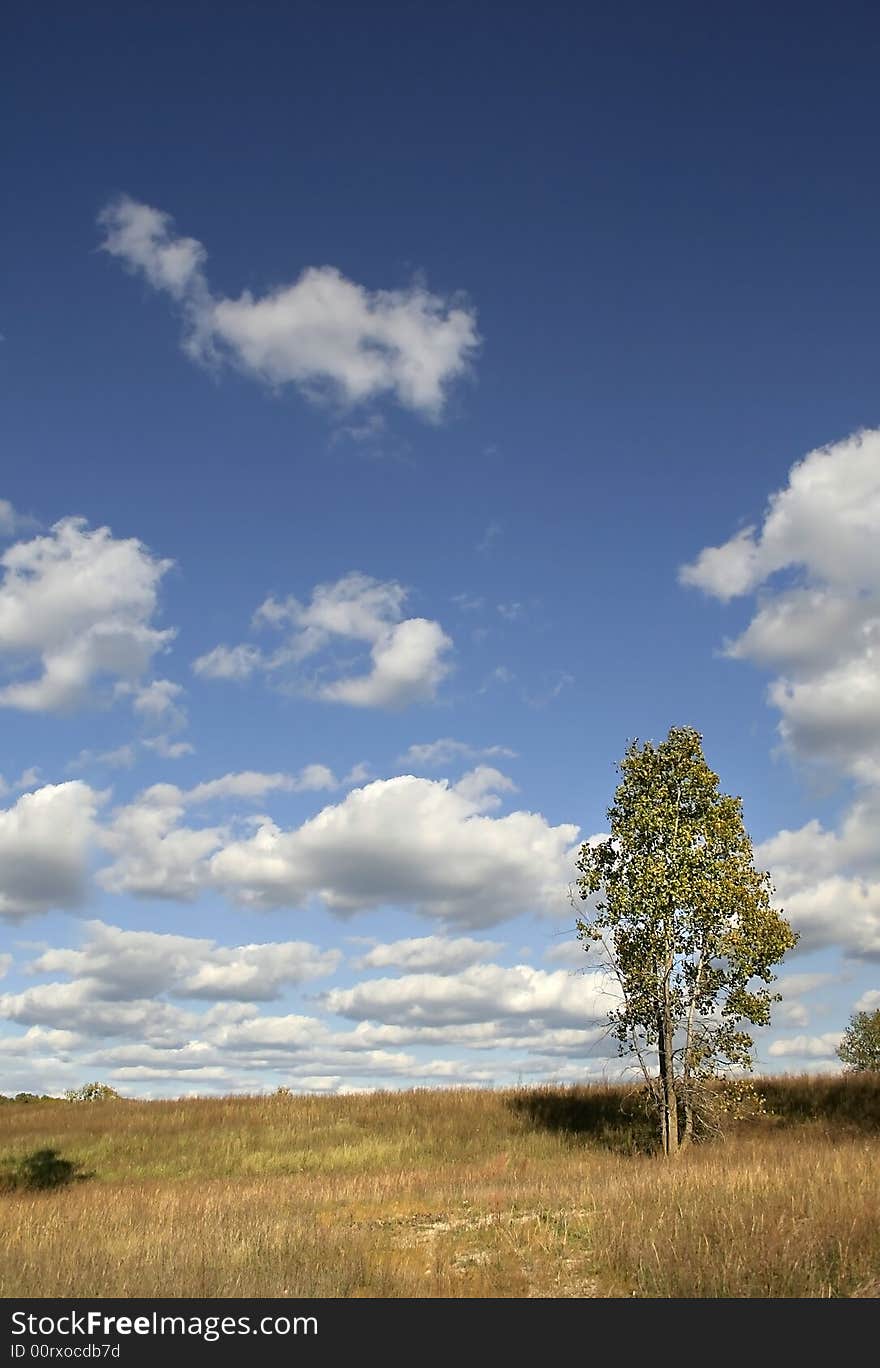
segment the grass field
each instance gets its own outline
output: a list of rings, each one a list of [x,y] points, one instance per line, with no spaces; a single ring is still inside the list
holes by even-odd
[[[0,1159],[52,1147],[94,1174],[89,1180],[50,1192],[12,1192],[0,1196],[0,1296],[41,1296],[693,1297],[706,1296],[840,1297],[880,1295],[880,1076],[761,1080],[767,1113],[669,1163],[649,1152],[652,1135],[621,1089],[608,1087],[400,1092],[341,1097],[267,1096],[154,1102],[42,1103],[0,1105]]]

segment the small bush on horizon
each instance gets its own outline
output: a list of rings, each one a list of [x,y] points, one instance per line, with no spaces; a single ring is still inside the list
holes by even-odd
[[[77,1089],[66,1090],[65,1097],[67,1101],[76,1103],[83,1102],[108,1101],[122,1100],[121,1095],[109,1085],[96,1081],[83,1085]]]

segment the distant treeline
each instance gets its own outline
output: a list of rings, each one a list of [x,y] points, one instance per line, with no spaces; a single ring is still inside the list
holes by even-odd
[[[0,1103],[39,1103],[65,1101],[78,1103],[82,1102],[123,1100],[118,1092],[107,1084],[93,1081],[76,1089],[68,1089],[62,1097],[26,1092],[21,1092],[12,1096],[0,1094]]]

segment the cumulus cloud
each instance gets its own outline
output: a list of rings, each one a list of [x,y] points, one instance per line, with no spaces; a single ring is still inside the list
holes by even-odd
[[[219,946],[212,940],[178,935],[126,930],[96,920],[86,924],[87,940],[82,949],[49,949],[29,964],[29,972],[43,974],[62,973],[88,986],[92,1000],[109,1002],[152,998],[164,993],[172,997],[226,1000],[267,1001],[278,997],[286,986],[328,975],[335,970],[342,956],[338,950],[323,951],[306,941],[274,942],[227,947]]]
[[[681,580],[723,600],[757,592],[756,610],[745,630],[725,647],[728,657],[754,663],[773,672],[767,699],[780,713],[779,732],[786,750],[799,760],[822,764],[857,783],[856,796],[835,833],[813,820],[797,831],[782,831],[757,849],[758,859],[769,868],[786,914],[801,933],[800,950],[838,945],[850,956],[880,957],[880,862],[876,840],[880,811],[880,430],[869,430],[814,451],[792,467],[786,486],[771,496],[762,524],[744,529],[726,543],[706,549],[680,572]]]
[[[0,558],[4,576],[0,588],[0,653],[14,673],[13,680],[0,690],[0,705],[31,712],[64,712],[86,702],[98,681],[111,681],[133,688],[150,666],[153,657],[167,646],[175,632],[153,626],[159,583],[173,562],[157,559],[136,539],[116,539],[106,526],[91,531],[82,518],[66,518],[55,524],[47,535],[14,544]]]
[[[115,857],[113,863],[97,872],[96,879],[106,891],[185,902],[194,901],[204,885],[207,858],[222,845],[228,831],[224,826],[194,828],[179,824],[187,806],[183,791],[171,784],[157,784],[146,790],[133,802],[116,810],[111,821],[101,829],[98,838],[102,847]]]
[[[507,968],[491,964],[471,966],[455,976],[425,973],[364,981],[353,988],[330,989],[323,997],[328,1009],[340,1016],[395,1025],[438,1026],[519,1018],[549,1026],[582,1026],[603,1020],[618,1000],[606,974],[572,975],[563,970],[550,972],[523,965]]]
[[[880,782],[880,519],[880,430],[869,430],[812,452],[791,469],[786,487],[772,495],[762,526],[745,528],[721,546],[707,548],[679,573],[682,581],[725,601],[764,588],[751,624],[725,648],[729,657],[750,660],[777,673],[769,688],[769,700],[780,712],[780,733],[787,748],[799,758],[829,762],[857,779]],[[785,572],[795,583],[778,581]]]
[[[85,900],[89,849],[94,834],[96,813],[104,797],[80,781],[71,781],[57,785],[48,785],[21,796],[14,805],[0,812],[0,918],[16,920],[54,910],[77,908]]]
[[[503,948],[501,943],[464,937],[453,938],[431,935],[426,937],[408,938],[374,946],[356,962],[360,968],[401,968],[413,971],[441,973],[455,973],[495,954]]]
[[[392,627],[371,648],[372,663],[368,673],[330,683],[321,687],[320,696],[328,700],[346,703],[354,706],[395,708],[433,699],[438,687],[449,671],[449,665],[442,657],[452,644],[437,622],[416,618],[404,621]]]
[[[316,899],[340,915],[383,905],[405,906],[465,929],[494,925],[521,912],[545,912],[560,907],[572,875],[577,827],[569,824],[551,827],[541,815],[518,810],[500,818],[486,815],[494,797],[491,785],[506,787],[503,776],[484,772],[479,783],[463,789],[441,781],[405,776],[365,784],[294,829],[284,829],[267,816],[249,818],[250,834],[242,834],[240,820],[202,827],[186,824],[186,811],[218,796],[256,797],[285,785],[285,776],[230,776],[187,791],[170,784],[156,784],[116,811],[99,833],[99,840],[115,859],[95,876],[107,891],[191,901],[205,888],[215,889],[248,906],[296,908]]]
[[[31,976],[55,976],[52,981],[0,996],[0,1016],[24,1029],[24,1034],[0,1038],[0,1055],[29,1060],[29,1083],[52,1079],[59,1088],[91,1075],[142,1088],[158,1083],[177,1094],[183,1086],[220,1091],[261,1088],[280,1078],[297,1090],[440,1083],[513,1081],[517,1076],[585,1077],[614,1062],[596,1058],[605,1034],[604,1015],[617,998],[606,976],[542,972],[522,965],[509,969],[475,959],[500,949],[497,944],[468,938],[422,937],[371,947],[372,968],[395,965],[410,970],[399,979],[381,978],[321,995],[323,1008],[351,1022],[340,1030],[329,1018],[292,1011],[272,1016],[262,1009],[288,988],[332,974],[340,954],[301,941],[225,947],[207,938],[129,931],[95,920],[85,925],[81,946],[45,948],[25,966]]]
[[[778,1039],[769,1046],[768,1054],[774,1058],[833,1059],[842,1036],[840,1032],[833,1032],[815,1036],[800,1035],[795,1037]]]
[[[522,911],[542,911],[559,906],[570,879],[577,827],[569,824],[551,827],[541,815],[520,811],[501,817],[484,816],[485,792],[478,801],[442,782],[401,775],[356,789],[295,830],[285,831],[266,818],[250,838],[230,842],[209,859],[209,880],[247,904],[270,907],[299,905],[315,896],[329,909],[342,914],[387,904],[412,907],[423,914],[471,929],[494,925]]]
[[[0,1017],[24,1025],[41,1025],[56,1029],[73,1028],[77,1035],[101,1037],[122,1035],[141,1040],[160,1041],[167,1046],[182,1046],[190,1038],[197,1018],[173,1005],[148,999],[103,999],[95,997],[93,984],[86,980],[76,980],[69,983],[54,983],[37,986],[16,994],[0,994]]]
[[[184,349],[193,360],[217,364],[227,361],[247,375],[274,387],[291,383],[312,399],[328,393],[347,406],[388,397],[427,418],[441,415],[451,383],[466,373],[479,341],[474,312],[463,300],[435,295],[418,282],[397,290],[370,290],[350,280],[333,266],[307,267],[293,283],[275,287],[257,298],[247,289],[236,299],[213,294],[204,273],[207,255],[200,241],[176,235],[170,215],[125,196],[108,205],[100,216],[104,250],[176,302],[182,309],[185,324]]]
[[[547,948],[544,952],[544,957],[549,963],[563,965],[573,969],[583,969],[589,962],[587,958],[585,945],[582,941],[575,939],[567,939]]]
[[[836,944],[852,957],[880,958],[880,853],[875,835],[880,827],[880,794],[869,789],[861,793],[846,812],[837,831],[828,830],[815,818],[797,830],[784,830],[755,847],[756,860],[771,873],[778,897],[794,927],[801,933],[800,952]]]
[[[292,596],[282,600],[269,596],[254,614],[254,627],[272,628],[284,634],[282,644],[272,652],[245,644],[217,647],[195,660],[193,670],[204,677],[243,680],[258,672],[274,674],[297,666],[336,643],[347,641],[362,643],[369,648],[369,667],[365,673],[343,675],[331,680],[301,681],[301,691],[323,700],[359,707],[398,708],[432,699],[450,667],[446,656],[453,643],[437,622],[423,618],[402,618],[407,589],[395,581],[380,581],[353,571],[334,582],[316,586],[308,603],[302,603]]]
[[[454,791],[471,803],[476,811],[484,812],[493,810],[501,806],[503,801],[501,794],[517,792],[517,786],[510,778],[495,768],[487,766],[479,766],[461,777],[453,787]]]
[[[274,792],[312,792],[343,787],[351,775],[340,781],[326,765],[308,764],[295,775],[253,771],[233,772],[198,784],[188,790],[169,783],[156,784],[141,792],[133,801],[117,808],[97,833],[97,842],[114,857],[113,863],[98,871],[95,879],[106,891],[192,902],[212,880],[207,858],[233,839],[233,826],[228,822],[201,827],[184,824],[185,813],[226,799],[259,800]],[[355,767],[351,774],[356,775],[361,767]]]

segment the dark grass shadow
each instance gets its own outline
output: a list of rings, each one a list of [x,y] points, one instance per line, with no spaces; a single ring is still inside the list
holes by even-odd
[[[59,1189],[92,1178],[94,1174],[83,1169],[78,1162],[64,1158],[55,1149],[45,1148],[0,1163],[0,1192],[46,1191]]]
[[[880,1130],[880,1071],[831,1075],[783,1076],[756,1080],[757,1091],[764,1097],[766,1114],[777,1128],[822,1123],[838,1132],[877,1134]]]
[[[568,1087],[548,1087],[518,1091],[509,1097],[509,1106],[537,1128],[564,1133],[596,1147],[624,1155],[651,1154],[657,1150],[656,1120],[646,1111],[644,1093],[641,1089],[584,1085]]]

